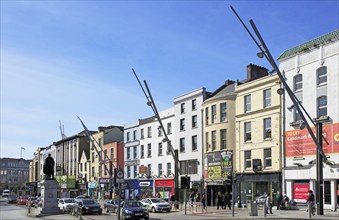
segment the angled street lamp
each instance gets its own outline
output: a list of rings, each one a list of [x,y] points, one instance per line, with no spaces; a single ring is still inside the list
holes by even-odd
[[[322,164],[323,160],[326,163],[328,159],[323,151],[322,146],[322,129],[321,122],[319,123],[316,122],[318,132],[316,137],[304,115],[304,111],[308,115],[307,111],[304,108],[300,102],[294,94],[291,89],[288,85],[284,77],[280,71],[263,39],[260,34],[255,24],[252,19],[249,21],[257,37],[260,42],[260,45],[258,42],[244,23],[240,17],[232,6],[229,6],[239,20],[250,36],[259,49],[258,57],[261,58],[265,57],[271,65],[277,74],[292,102],[294,107],[298,112],[304,124],[307,129],[309,134],[313,140],[316,146],[317,156],[317,179],[316,183],[317,187],[317,191],[322,191],[317,194],[317,205],[318,203],[317,214],[319,215],[323,215],[323,197],[322,193],[323,175],[323,169]]]
[[[175,196],[177,201],[179,197],[178,178],[179,173],[178,166],[179,162],[178,155],[178,149],[174,149],[171,142],[168,137],[165,129],[163,125],[162,120],[160,116],[153,98],[148,86],[146,80],[144,80],[144,84],[146,88],[147,92],[146,94],[146,92],[133,68],[132,69],[132,70],[147,100],[147,105],[151,107],[160,125],[160,128],[165,136],[164,141],[165,142],[166,140],[168,148],[167,151],[169,151],[171,154],[174,160],[174,176],[175,192]]]

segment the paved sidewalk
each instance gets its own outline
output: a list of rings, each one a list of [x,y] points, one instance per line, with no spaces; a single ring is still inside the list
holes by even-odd
[[[249,216],[249,212],[247,208],[234,208],[234,218],[233,215],[233,211],[227,209],[225,210],[221,209],[217,210],[216,207],[207,207],[207,211],[197,207],[192,209],[188,208],[186,210],[186,215],[204,215],[210,217],[214,217],[222,219],[227,219],[231,218],[238,219],[301,219],[310,219],[307,210],[306,212],[307,206],[297,206],[298,210],[277,210],[273,208],[273,214],[267,214],[265,218],[264,214],[264,210],[259,207],[258,210],[258,216]],[[324,210],[324,215],[318,215],[312,216],[312,219],[326,219],[330,220],[331,219],[339,220],[339,211],[335,212],[330,210]],[[185,215],[185,211],[184,208],[172,211],[173,214],[181,215]]]

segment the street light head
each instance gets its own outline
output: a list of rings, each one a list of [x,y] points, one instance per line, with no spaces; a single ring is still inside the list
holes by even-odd
[[[258,52],[257,55],[259,58],[263,58],[264,57],[264,53],[262,52]]]
[[[149,100],[147,103],[148,106],[151,106],[151,102]]]
[[[278,94],[280,95],[284,94],[284,89],[283,88],[279,88],[277,91]]]

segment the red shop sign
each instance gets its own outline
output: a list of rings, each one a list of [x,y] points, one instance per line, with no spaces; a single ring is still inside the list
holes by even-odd
[[[309,183],[294,183],[294,199],[303,200],[307,200],[308,196],[308,192],[310,188],[309,185]]]
[[[155,185],[156,186],[169,186],[170,187],[174,185],[174,181],[172,180],[156,180]]]

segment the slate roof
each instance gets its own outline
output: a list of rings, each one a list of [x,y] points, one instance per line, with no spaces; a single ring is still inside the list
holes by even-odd
[[[334,41],[339,39],[339,30],[336,30],[332,32],[315,39],[312,40],[300,45],[287,50],[284,52],[282,54],[278,59],[278,61],[279,61],[285,58],[293,56],[301,52],[305,51],[305,52],[310,50],[312,47],[316,47],[322,44],[324,44],[328,42]]]

